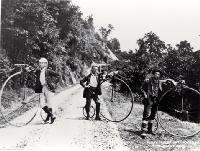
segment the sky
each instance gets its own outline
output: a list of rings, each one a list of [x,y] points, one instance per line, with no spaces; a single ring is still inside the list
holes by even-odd
[[[122,51],[134,50],[138,48],[137,43],[136,43],[138,39],[144,37],[145,33],[152,31],[162,40],[167,44],[174,46],[184,40],[190,42],[191,46],[194,47],[194,51],[200,50],[200,0],[72,0],[72,3],[79,6],[84,18],[90,15],[93,15],[96,32],[101,26],[105,27],[109,24],[113,24],[114,28],[109,38],[117,38],[120,43]]]

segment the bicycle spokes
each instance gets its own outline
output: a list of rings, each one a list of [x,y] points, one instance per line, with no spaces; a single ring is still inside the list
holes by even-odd
[[[127,84],[122,80],[117,78],[113,79],[102,84],[102,99],[101,115],[105,118],[110,121],[117,122],[119,122],[127,118],[130,114],[133,107],[133,96],[131,90]]]
[[[185,88],[185,91],[190,92],[189,94],[185,93],[180,95],[180,93],[175,91],[175,89],[170,90],[161,97],[160,104],[159,106],[160,110],[157,114],[158,116],[159,122],[164,130],[172,135],[182,137],[186,137],[193,136],[198,133],[199,133],[200,129],[200,124],[199,126],[200,118],[200,113],[199,102],[200,102],[199,98],[200,94],[196,92],[189,88]],[[195,94],[196,96],[192,98],[190,97],[191,92]]]

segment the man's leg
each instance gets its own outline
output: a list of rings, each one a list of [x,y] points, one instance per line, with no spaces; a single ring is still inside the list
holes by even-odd
[[[56,117],[55,118],[52,111],[52,107],[51,102],[54,95],[54,93],[50,92],[45,86],[44,89],[44,95],[45,95],[48,108],[49,114],[48,113],[47,117],[45,121],[49,121],[49,117],[51,119],[50,124],[51,124],[55,121]]]
[[[95,94],[93,97],[94,102],[95,100],[96,108],[96,115],[95,120],[101,120],[100,115],[99,117],[100,111],[100,104],[99,100],[98,95]]]
[[[91,101],[91,97],[89,95],[86,99],[86,103],[85,107],[86,113],[87,115],[86,120],[89,120],[90,116],[90,109]]]
[[[39,94],[39,99],[41,108],[42,108],[47,115],[46,119],[44,121],[45,123],[49,121],[50,116],[48,115],[50,114],[49,111],[48,107],[46,103],[46,99],[44,93],[45,92],[43,92]]]
[[[146,100],[143,100],[144,107],[143,114],[142,123],[141,127],[142,133],[141,135],[145,137],[147,129],[147,125],[149,117],[151,110],[151,100],[144,99]]]
[[[155,135],[155,134],[152,129],[153,129],[153,122],[155,119],[156,114],[158,109],[158,101],[157,103],[156,98],[154,98],[154,101],[151,109],[151,113],[149,117],[148,125],[148,129],[147,133],[154,135]]]

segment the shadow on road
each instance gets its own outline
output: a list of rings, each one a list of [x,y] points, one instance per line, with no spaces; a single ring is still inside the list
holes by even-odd
[[[124,129],[125,132],[128,132],[136,135],[140,137],[141,137],[141,135],[142,131],[130,129]]]

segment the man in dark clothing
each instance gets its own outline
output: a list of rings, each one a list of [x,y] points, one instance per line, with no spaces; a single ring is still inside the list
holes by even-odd
[[[97,120],[101,120],[100,115],[99,117],[100,109],[100,104],[99,100],[98,95],[101,95],[101,83],[103,79],[103,78],[102,74],[98,74],[98,66],[92,66],[91,73],[87,76],[83,78],[80,82],[81,85],[84,89],[83,94],[83,98],[86,98],[86,103],[85,108],[87,116],[86,119],[89,120],[90,116],[89,114],[90,110],[91,100],[93,99],[96,105],[96,115],[95,119]]]
[[[142,122],[142,136],[144,137],[146,136],[146,132],[147,124],[148,122],[148,126],[147,133],[155,135],[154,134],[152,130],[153,125],[153,121],[155,118],[157,111],[159,98],[162,90],[162,83],[169,81],[170,81],[174,84],[176,84],[177,83],[173,80],[172,79],[160,80],[160,71],[158,70],[153,70],[152,74],[154,75],[150,78],[144,81],[143,86],[142,84],[141,90],[143,94],[144,99],[143,100],[144,108]]]

